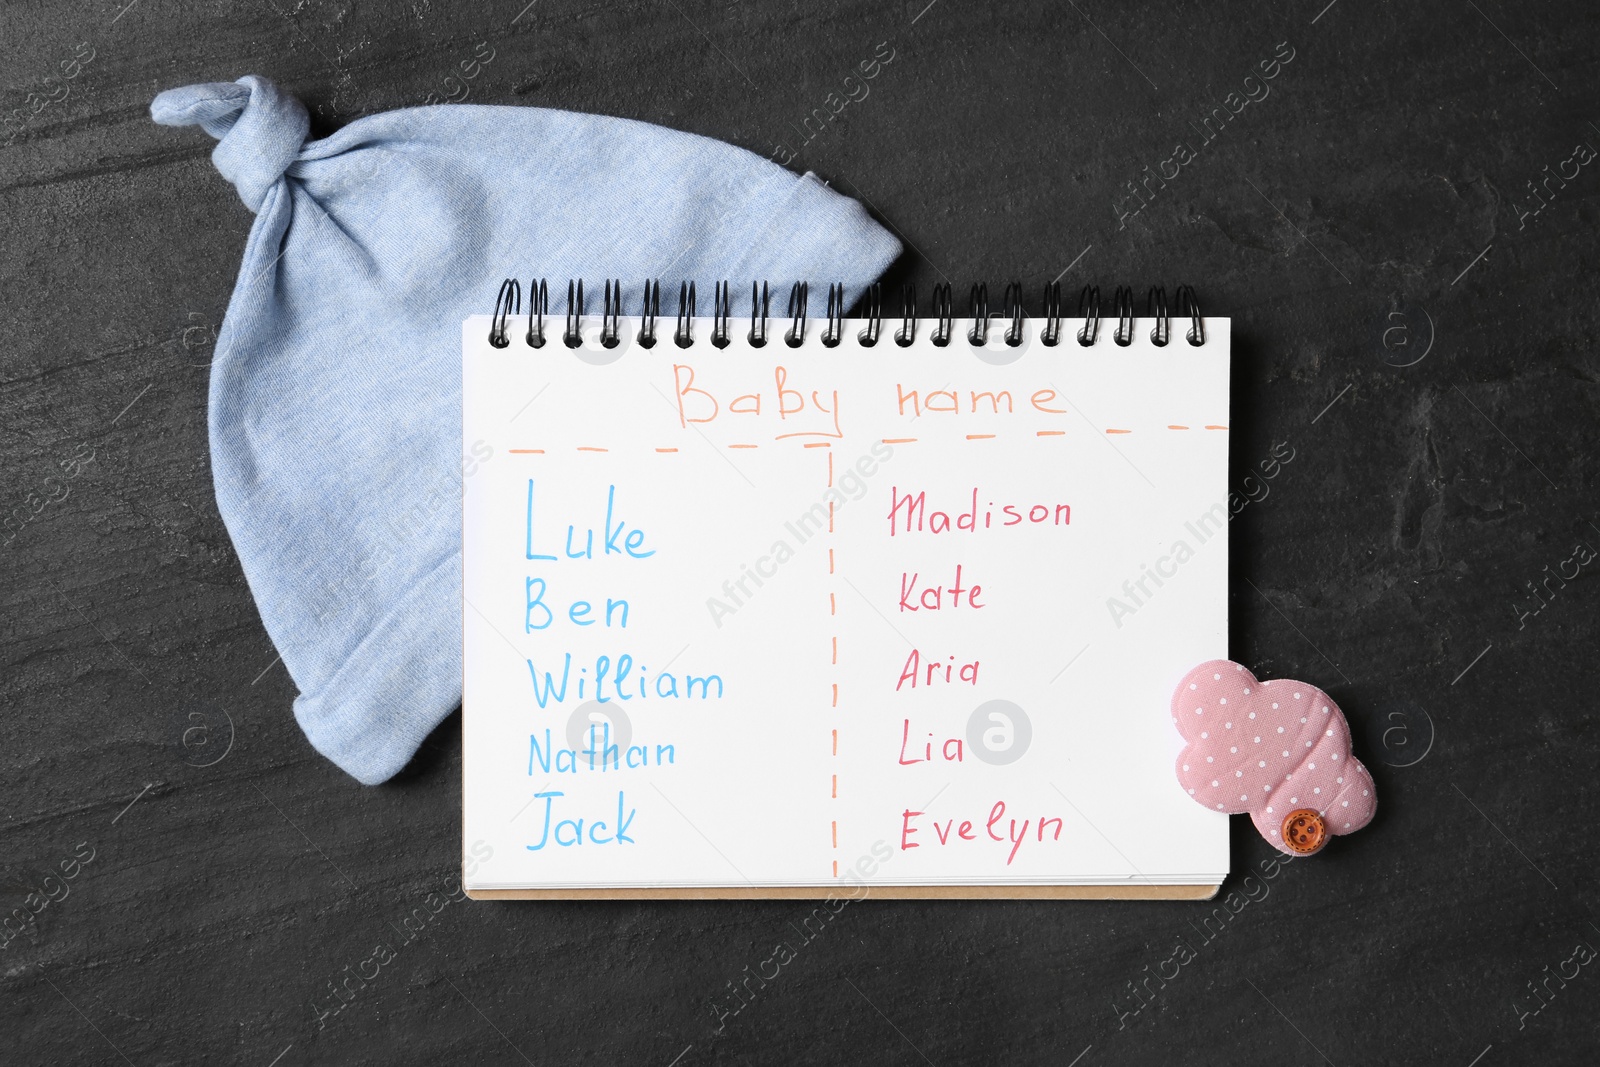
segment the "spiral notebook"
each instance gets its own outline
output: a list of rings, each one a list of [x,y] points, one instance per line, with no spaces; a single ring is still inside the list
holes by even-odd
[[[615,282],[589,308],[577,283],[553,318],[546,285],[506,282],[493,313],[463,326],[464,882],[473,897],[1209,897],[1228,873],[1228,822],[1183,795],[1172,766],[1182,742],[1169,717],[1172,687],[1193,664],[1227,655],[1229,320],[1203,318],[1186,288],[1170,313],[1159,289],[1137,317],[1131,292],[1119,290],[1102,318],[1098,291],[1086,291],[1073,318],[1049,286],[1038,317],[1024,315],[1017,285],[992,310],[981,287],[958,318],[948,285],[921,307],[910,292],[889,309],[875,286],[847,321],[840,286],[820,297],[799,285],[775,309],[764,288],[715,287],[708,317],[688,284],[664,315],[658,284],[625,296]]]

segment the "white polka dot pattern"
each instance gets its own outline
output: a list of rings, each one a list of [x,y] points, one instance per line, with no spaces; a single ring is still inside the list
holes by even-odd
[[[1349,728],[1341,711],[1326,692],[1293,679],[1259,682],[1244,666],[1225,660],[1215,660],[1198,666],[1184,677],[1173,694],[1172,715],[1187,744],[1176,762],[1178,781],[1198,804],[1232,814],[1248,812],[1265,839],[1285,854],[1296,854],[1281,842],[1281,820],[1292,810],[1309,807],[1324,816],[1328,832],[1339,836],[1365,827],[1376,811],[1376,790],[1368,771],[1352,754]],[[1269,743],[1252,733],[1236,744],[1228,725],[1247,715],[1273,738]]]

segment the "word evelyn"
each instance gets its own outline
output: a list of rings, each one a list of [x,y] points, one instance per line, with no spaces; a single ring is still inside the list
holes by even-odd
[[[980,835],[970,820],[947,819],[942,823],[934,819],[932,826],[939,846],[978,841],[1010,842],[1011,846],[1006,862],[1009,867],[1023,843],[1034,820],[1023,818],[1020,829],[1015,818],[1010,819],[1005,834],[997,833],[996,828],[1005,817],[1006,805],[1004,801],[996,801],[991,808]],[[915,820],[927,813],[905,809],[902,815],[901,849],[906,850],[921,847],[921,842],[912,841],[911,837],[923,831],[915,825]],[[1037,841],[1042,843],[1046,839],[1047,825],[1054,824],[1051,841],[1058,841],[1063,828],[1063,820],[1058,817],[1041,817],[1034,826]]]

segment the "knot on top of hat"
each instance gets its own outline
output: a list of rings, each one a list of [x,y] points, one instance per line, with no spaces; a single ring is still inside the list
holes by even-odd
[[[309,130],[309,116],[302,103],[264,78],[250,74],[233,83],[202,83],[160,93],[151,104],[151,116],[157,123],[174,126],[197,125],[219,140],[211,158],[220,173],[234,183],[243,201],[254,213],[259,211],[269,190],[282,176],[306,140]]]

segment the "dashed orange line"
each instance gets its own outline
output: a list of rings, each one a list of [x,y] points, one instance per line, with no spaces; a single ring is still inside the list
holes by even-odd
[[[802,444],[804,448],[831,448],[831,442],[810,442]]]
[[[832,646],[831,657],[831,662],[833,665],[837,665],[837,637],[836,635],[831,638]]]
[[[837,797],[837,774],[833,774],[832,777],[831,798],[836,799]]]
[[[838,731],[836,727],[831,731],[832,735],[832,755],[837,756],[838,748]]]
[[[544,454],[545,450],[541,449],[512,449],[508,450],[513,454]]]
[[[834,511],[835,503],[831,498],[829,501],[829,520],[828,531],[830,534],[834,532]]]
[[[581,452],[608,452],[609,449],[600,447],[584,446],[578,446],[577,450]]]
[[[1182,425],[1171,424],[1166,427],[1170,430],[1188,430],[1190,427]]]
[[[1115,429],[1109,428],[1105,430],[1105,434],[1125,434],[1133,432],[1127,429]]]
[[[1204,429],[1211,430],[1226,430],[1230,428],[1223,425],[1207,425]]]
[[[733,449],[754,449],[760,447],[756,444],[731,444],[726,447]]]
[[[828,456],[828,487],[832,488],[834,479],[833,470],[834,466],[833,459],[833,454],[830,452]]]
[[[656,448],[654,452],[661,453],[676,453],[680,450],[677,448]]]
[[[830,615],[836,615],[836,607],[835,594],[830,591]]]
[[[1036,436],[1042,437],[1047,436],[1058,436],[1065,435],[1065,431],[1055,430],[1043,430],[1041,431],[1036,431]]]
[[[965,436],[967,440],[993,439],[997,436],[994,434],[969,434]]]
[[[829,573],[833,574],[835,569],[834,552],[834,548],[829,548]]]
[[[887,438],[882,439],[882,443],[889,444],[894,444],[911,443],[917,441],[917,438]]]
[[[832,705],[835,709],[838,705],[838,683],[832,683]]]
[[[838,878],[838,862],[836,859],[832,861],[833,873],[833,877]]]
[[[832,847],[836,849],[838,847],[837,838],[837,820],[831,822],[832,840]],[[835,874],[837,869],[837,861],[835,861]]]

